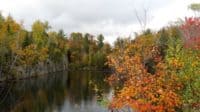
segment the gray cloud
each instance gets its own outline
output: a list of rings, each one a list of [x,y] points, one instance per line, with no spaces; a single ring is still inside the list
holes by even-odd
[[[102,33],[106,36],[110,37],[113,36],[122,35],[125,33],[130,33],[132,29],[136,28],[138,23],[137,19],[135,15],[135,9],[141,14],[143,13],[143,9],[148,9],[150,15],[155,13],[155,12],[171,5],[175,1],[183,1],[181,0],[15,0],[15,2],[12,0],[7,0],[3,2],[0,0],[0,10],[6,13],[10,13],[15,18],[18,20],[24,20],[24,23],[27,28],[31,28],[31,24],[37,19],[43,20],[47,20],[54,29],[63,29],[67,33],[78,31],[81,32],[87,32],[95,34]],[[151,15],[154,16],[156,15]]]

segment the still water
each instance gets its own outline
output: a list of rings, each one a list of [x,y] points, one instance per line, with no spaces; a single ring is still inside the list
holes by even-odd
[[[108,84],[104,80],[108,75],[108,73],[102,72],[64,72],[60,73],[51,74],[32,79],[23,80],[12,83],[1,85],[0,90],[0,112],[108,112],[107,105],[107,100],[104,100],[109,97],[110,93],[110,88]]]

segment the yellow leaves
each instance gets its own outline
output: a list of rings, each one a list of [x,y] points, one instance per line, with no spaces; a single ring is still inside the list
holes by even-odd
[[[14,34],[18,33],[21,29],[21,28],[20,24],[16,23],[12,18],[13,17],[8,16],[4,22],[3,24],[2,22],[2,25],[0,29],[0,38],[1,38],[7,35],[8,34]]]
[[[179,59],[175,58],[171,58],[169,61],[169,64],[176,68],[177,69],[181,68],[182,66],[183,68],[184,63]]]
[[[34,61],[36,57],[35,53],[36,47],[36,46],[32,44],[32,45],[27,46],[26,48],[22,50],[18,50],[17,53],[21,59],[22,60],[20,60],[22,64],[31,65]]]
[[[48,48],[45,47],[40,50],[41,55],[39,55],[39,60],[41,61],[45,61],[48,57]]]
[[[21,64],[27,65],[31,65],[36,63],[40,61],[45,61],[48,57],[48,48],[45,47],[39,50],[38,50],[36,45],[34,44],[32,44],[28,46],[24,49],[18,50],[17,49],[16,54],[19,56]]]
[[[199,62],[197,61],[193,61],[191,65],[193,66],[191,67],[195,67],[194,68],[198,66]]]

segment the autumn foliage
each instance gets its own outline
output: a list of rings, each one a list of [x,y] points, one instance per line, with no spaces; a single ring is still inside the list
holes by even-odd
[[[116,44],[112,54],[108,56],[108,63],[116,72],[107,79],[112,84],[116,86],[115,93],[114,97],[110,105],[110,109],[121,109],[128,106],[128,107],[140,112],[172,112],[180,110],[186,110],[186,108],[195,109],[199,110],[199,107],[195,107],[194,105],[198,104],[200,100],[199,93],[200,82],[199,71],[199,62],[197,62],[199,55],[200,57],[198,49],[200,45],[198,41],[200,36],[199,29],[199,19],[192,18],[194,19],[186,19],[184,23],[180,26],[174,26],[168,27],[158,32],[154,33],[144,33],[138,36],[133,40],[129,39],[129,41],[125,40],[124,39],[123,44]]]
[[[109,57],[110,61],[110,66],[115,66],[115,69],[117,73],[113,75],[118,77],[119,80],[125,80],[123,87],[114,99],[111,105],[110,104],[111,108],[120,108],[127,105],[135,109],[143,112],[148,111],[159,111],[161,112],[165,110],[170,111],[172,111],[181,104],[180,96],[175,92],[181,88],[181,84],[176,83],[177,78],[175,74],[171,74],[166,71],[166,66],[162,61],[160,55],[159,57],[159,52],[155,47],[149,48],[151,47],[143,47],[148,53],[144,55],[148,55],[148,59],[142,58],[142,54],[138,53],[137,55],[136,52],[142,49],[138,48],[137,47],[137,43],[140,47],[140,44],[136,41],[140,42],[142,40],[140,39],[136,39],[135,42],[130,45],[126,50],[119,54],[124,54],[117,58],[113,56]],[[144,65],[144,59],[146,60],[150,59],[155,63],[156,63],[154,67],[155,67],[156,71],[155,73],[149,73],[148,70],[147,66]],[[135,53],[130,50],[137,50]],[[144,37],[140,37],[143,38],[144,40]]]
[[[67,36],[62,29],[58,31],[48,30],[51,28],[46,20],[45,22],[37,20],[32,24],[32,29],[30,31],[23,27],[22,23],[19,23],[12,18],[11,16],[5,17],[0,14],[0,80],[15,79],[27,76],[28,77],[34,75],[39,75],[42,71],[46,71],[50,72],[54,71],[61,71],[57,69],[68,69],[66,68],[73,69],[90,69],[89,66],[93,69],[103,69],[107,67],[103,64],[106,62],[106,55],[110,52],[111,48],[108,43],[103,43],[104,39],[103,35],[94,36],[88,33],[84,34],[77,32],[71,33],[71,35]]]
[[[187,48],[200,49],[200,18],[191,17],[189,18],[185,18],[185,22],[184,23],[181,27],[181,31],[182,30],[184,35],[183,38],[185,43],[185,47]]]

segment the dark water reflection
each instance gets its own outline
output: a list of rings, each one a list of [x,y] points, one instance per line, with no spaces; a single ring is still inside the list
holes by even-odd
[[[0,104],[0,112],[57,112],[108,112],[106,106],[100,105],[99,100],[104,96],[108,95],[110,91],[108,84],[104,80],[105,76],[107,76],[107,73],[101,72],[71,72],[67,73],[58,73],[40,77],[35,79],[31,79],[23,81],[20,81],[16,83],[7,84],[3,86],[4,88],[1,87]]]

